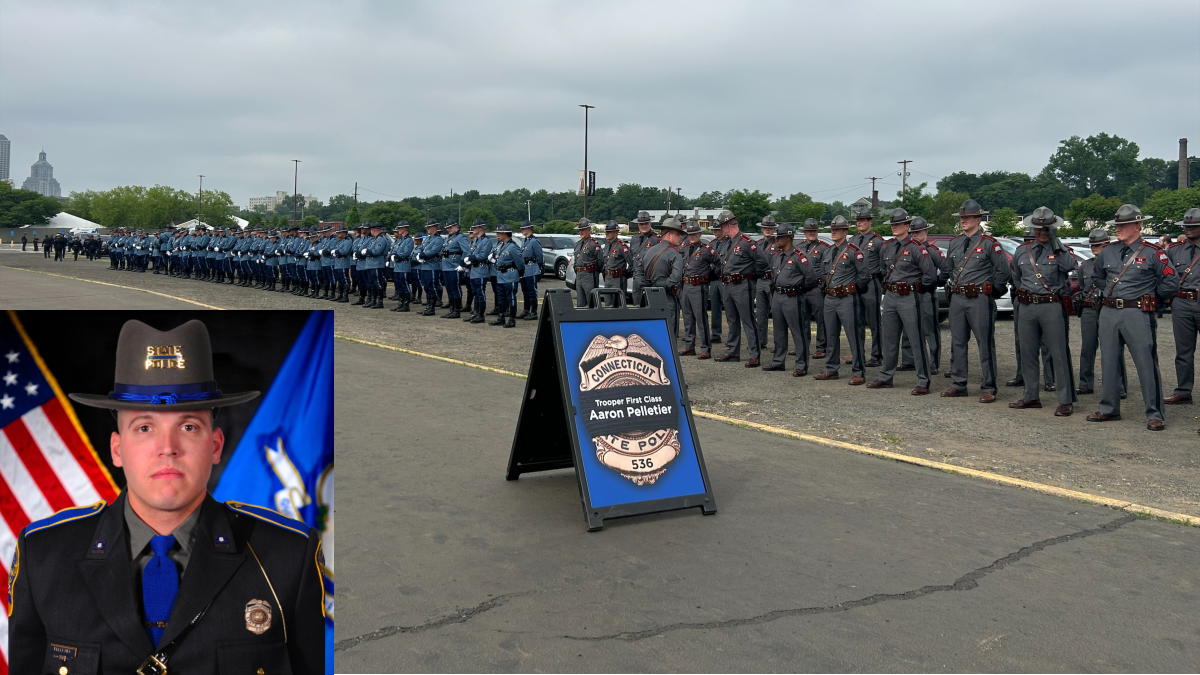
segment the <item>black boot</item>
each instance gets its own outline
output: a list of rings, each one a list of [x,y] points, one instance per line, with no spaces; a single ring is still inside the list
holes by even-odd
[[[375,289],[373,296],[373,301],[369,308],[376,309],[380,309],[384,307],[383,302],[385,295],[385,291],[382,289]]]
[[[506,305],[498,305],[495,309],[496,319],[488,322],[488,325],[498,326],[502,326],[506,323],[507,307]]]
[[[360,286],[358,290],[358,298],[352,305],[364,305],[365,303],[366,291]]]
[[[460,318],[461,315],[457,306],[458,300],[452,298],[448,298],[448,302],[450,311],[443,315],[442,318],[450,319],[453,318]]]
[[[514,300],[514,304],[508,308],[508,317],[507,321],[504,325],[505,328],[511,328],[516,327],[516,305]]]
[[[434,299],[428,294],[426,294],[425,306],[425,310],[420,313],[421,316],[431,316],[435,314],[435,310]]]
[[[536,298],[532,300],[526,301],[526,307],[527,309],[525,319],[528,320],[538,320],[538,315],[537,308],[538,304]]]
[[[495,306],[490,310],[485,313],[488,315],[497,315],[500,307],[498,303],[496,306]]]
[[[396,312],[404,311],[404,295],[397,292],[397,306],[393,308],[389,311]]]

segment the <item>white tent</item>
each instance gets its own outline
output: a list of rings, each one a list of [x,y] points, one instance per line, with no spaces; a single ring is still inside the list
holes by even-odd
[[[74,234],[83,233],[93,233],[104,226],[99,224],[73,215],[65,212],[60,212],[43,225],[31,226],[24,226],[20,229],[41,230],[53,233],[62,231]]]

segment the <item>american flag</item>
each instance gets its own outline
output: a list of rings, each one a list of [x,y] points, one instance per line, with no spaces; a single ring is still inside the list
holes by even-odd
[[[47,368],[14,312],[0,313],[0,371],[3,375],[0,397],[0,556],[10,574],[16,546],[17,536],[30,522],[45,518],[64,508],[95,503],[102,500],[112,503],[119,493],[118,488],[86,436],[68,400]],[[0,613],[0,675],[8,675],[8,595],[3,593],[4,612]]]

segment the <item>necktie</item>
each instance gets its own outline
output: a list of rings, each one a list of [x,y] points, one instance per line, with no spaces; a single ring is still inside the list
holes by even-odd
[[[166,555],[176,541],[173,535],[152,536],[150,544],[155,555],[148,563],[143,573],[143,601],[147,633],[157,649],[169,619],[178,591],[178,574],[176,564]]]

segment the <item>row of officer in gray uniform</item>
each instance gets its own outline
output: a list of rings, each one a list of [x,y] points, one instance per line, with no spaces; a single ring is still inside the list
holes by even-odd
[[[683,313],[683,355],[712,358],[707,312],[719,305],[731,322],[726,352],[715,361],[741,361],[742,334],[747,335],[748,367],[783,371],[787,354],[796,353],[793,376],[807,376],[812,322],[817,324],[816,358],[825,357],[825,368],[815,379],[839,379],[840,333],[845,332],[850,348],[851,384],[875,389],[892,388],[896,370],[915,369],[918,382],[911,394],[928,395],[940,345],[936,289],[944,286],[948,297],[951,340],[948,398],[968,396],[968,347],[974,337],[981,371],[979,402],[996,401],[995,301],[1012,288],[1021,399],[1009,404],[1012,409],[1039,408],[1039,353],[1054,372],[1059,400],[1055,415],[1071,416],[1077,395],[1093,394],[1095,350],[1101,351],[1102,391],[1097,411],[1086,418],[1094,423],[1120,419],[1120,401],[1124,396],[1124,349],[1128,347],[1138,372],[1149,430],[1164,429],[1163,405],[1191,403],[1196,339],[1200,317],[1200,254],[1200,209],[1190,210],[1183,221],[1187,240],[1166,250],[1141,239],[1141,223],[1147,219],[1135,205],[1123,205],[1109,224],[1117,233],[1112,242],[1103,228],[1090,233],[1096,258],[1085,263],[1079,292],[1071,293],[1070,274],[1079,264],[1056,234],[1063,220],[1044,206],[1024,220],[1032,234],[1009,260],[999,242],[982,230],[984,211],[975,200],[967,200],[958,211],[963,233],[951,240],[946,254],[926,242],[929,223],[896,208],[888,220],[894,237],[885,240],[873,231],[869,207],[856,214],[857,235],[849,236],[850,222],[839,216],[831,223],[832,246],[816,239],[816,220],[805,223],[805,241],[796,245],[792,225],[763,220],[764,237],[756,239],[740,231],[735,215],[725,210],[716,219],[721,237],[710,244],[701,241],[698,222],[668,218],[661,226],[661,234],[651,232],[648,214],[639,214],[639,231],[627,244],[617,238],[615,222],[609,224],[604,245],[590,237],[590,223],[581,220],[575,254],[577,302],[583,307],[596,284],[631,289],[638,304],[642,287],[664,287],[672,307],[671,334]],[[1177,388],[1164,400],[1157,359],[1156,310],[1171,302],[1176,348]],[[1067,342],[1070,314],[1081,316],[1083,346],[1078,390]],[[774,352],[769,364],[760,363],[768,315],[773,317]],[[876,379],[866,384],[865,367],[882,367]],[[866,347],[866,328],[873,334],[870,355]]]

